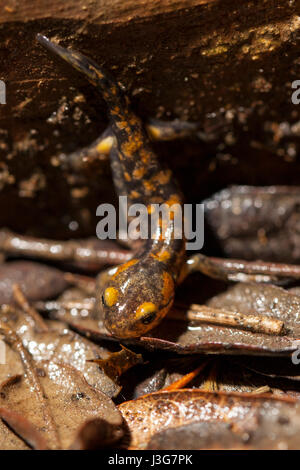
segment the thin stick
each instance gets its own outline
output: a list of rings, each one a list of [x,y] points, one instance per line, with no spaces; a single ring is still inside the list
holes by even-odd
[[[49,330],[48,326],[44,320],[36,310],[32,307],[30,305],[18,284],[14,284],[13,287],[13,295],[15,300],[22,310],[33,319],[35,324],[39,331],[44,332],[50,331]]]
[[[210,257],[200,254],[196,254],[187,261],[188,269],[188,273],[196,271],[200,271],[211,277],[224,280],[236,280],[244,282],[246,281],[253,280],[257,282],[266,282],[275,281],[279,278],[289,279],[287,278],[300,279],[300,265],[296,265],[280,263],[274,263],[262,261],[248,261],[236,259],[227,259]]]
[[[114,265],[123,263],[129,260],[132,256],[132,252],[117,247],[109,246],[103,242],[103,248],[95,247],[94,240],[81,240],[59,241],[24,236],[2,229],[0,232],[0,250],[5,253],[16,255],[61,261],[78,262],[88,266],[89,264],[98,266],[102,266],[106,264]],[[96,242],[100,244],[100,241],[96,239]]]
[[[184,315],[175,310],[176,311],[171,312],[171,317],[183,320],[195,321],[203,323],[211,323],[217,325],[230,326],[242,329],[246,329],[258,333],[262,333],[272,335],[281,335],[284,330],[284,323],[277,319],[267,316],[252,314],[245,314],[238,312],[232,312],[221,309],[209,307],[205,305],[191,304],[186,311],[185,309]]]
[[[35,302],[35,308],[41,311],[49,312],[54,311],[60,311],[65,310],[66,312],[73,310],[71,309],[92,311],[95,306],[95,299],[83,299],[85,300],[77,301],[70,300],[68,301],[39,301]]]
[[[254,332],[258,332],[273,335],[278,335],[282,334],[284,326],[283,321],[272,318],[266,316],[250,314],[245,314],[238,312],[232,312],[220,309],[216,309],[205,306],[201,306],[196,304],[192,304],[188,313],[189,320],[194,320],[203,322],[207,322],[229,326],[244,328]]]
[[[94,294],[96,290],[96,284],[97,284],[95,279],[87,276],[86,276],[68,272],[64,273],[64,278],[68,283],[77,287],[89,294]]]
[[[268,393],[272,392],[272,389],[267,385],[259,387],[255,389],[254,389],[252,393],[257,394],[261,394]]]
[[[200,366],[193,371],[185,375],[179,379],[168,386],[160,390],[162,391],[170,391],[177,390],[183,388],[195,378],[201,372],[202,372],[209,362],[209,360],[203,362]]]

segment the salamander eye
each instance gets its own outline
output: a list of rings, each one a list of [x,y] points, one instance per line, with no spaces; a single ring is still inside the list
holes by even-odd
[[[156,317],[158,310],[157,306],[154,303],[150,302],[145,302],[138,307],[136,314],[136,318],[138,318],[142,323],[146,325],[152,322]]]
[[[141,318],[141,322],[146,325],[151,323],[156,317],[156,312],[151,312],[153,313],[149,313],[145,315],[145,316]]]

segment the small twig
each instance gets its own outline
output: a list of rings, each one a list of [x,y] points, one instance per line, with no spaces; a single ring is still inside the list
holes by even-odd
[[[203,371],[203,370],[207,365],[210,361],[211,360],[206,360],[197,368],[193,371],[185,375],[178,380],[174,382],[168,386],[160,390],[163,391],[172,391],[177,390],[183,388],[195,378],[199,373]]]
[[[93,278],[86,276],[67,272],[65,273],[64,274],[64,278],[69,284],[74,285],[89,294],[94,294],[96,289],[96,280]]]
[[[253,275],[257,274],[287,278],[291,278],[300,279],[300,265],[295,265],[282,263],[278,263],[262,261],[248,261],[236,259],[227,259],[217,258],[211,257],[211,261],[222,267],[229,272],[234,273],[240,272],[241,273]]]
[[[230,280],[234,281],[247,282],[251,281],[258,282],[277,282],[278,278],[285,279],[300,279],[300,265],[295,265],[279,263],[274,263],[262,261],[249,261],[234,259],[227,259],[210,257],[200,254],[196,254],[187,261],[187,273],[198,271],[211,277],[227,281]]]
[[[230,326],[249,330],[253,332],[275,335],[279,335],[283,333],[284,327],[284,323],[277,319],[261,315],[249,314],[245,314],[238,312],[232,312],[221,309],[209,307],[205,305],[193,304],[189,306],[184,315],[175,311],[171,312],[171,316],[177,319],[193,321],[216,324],[217,325]]]
[[[54,260],[60,262],[70,262],[81,263],[85,266],[91,265],[100,266],[107,264],[113,265],[120,264],[129,260],[132,256],[132,252],[117,247],[109,246],[104,242],[101,246],[98,239],[92,240],[81,240],[57,241],[46,239],[30,237],[19,235],[4,229],[0,230],[0,250],[5,253],[37,258]],[[96,240],[97,246],[94,245]]]
[[[252,393],[257,394],[261,394],[268,393],[272,392],[272,389],[267,385],[259,387],[255,389],[254,389]]]
[[[30,305],[24,295],[19,285],[14,283],[13,288],[13,295],[15,300],[22,310],[33,319],[36,326],[39,331],[44,332],[49,331],[48,325],[46,323],[37,311],[32,307]]]
[[[67,301],[39,301],[35,302],[35,308],[41,311],[49,312],[56,311],[60,311],[65,310],[63,311],[70,312],[73,308],[79,311],[83,310],[92,311],[95,306],[95,299],[85,299],[81,301],[75,301],[71,300]]]

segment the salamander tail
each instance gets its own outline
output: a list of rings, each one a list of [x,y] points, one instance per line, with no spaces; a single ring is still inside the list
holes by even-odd
[[[85,75],[92,84],[98,87],[103,97],[109,106],[113,103],[114,107],[118,104],[124,107],[125,96],[117,83],[111,78],[107,72],[104,72],[102,68],[91,59],[76,51],[64,48],[52,42],[45,36],[41,34],[37,34],[36,39],[37,37],[38,42],[54,53],[58,55],[76,69]]]

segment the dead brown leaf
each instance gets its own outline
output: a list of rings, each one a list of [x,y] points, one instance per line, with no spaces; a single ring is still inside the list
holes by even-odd
[[[196,389],[185,389],[173,392],[156,392],[131,401],[122,403],[119,407],[129,428],[131,438],[130,449],[143,449],[147,447],[152,437],[158,432],[197,422],[208,422],[216,424],[224,423],[230,426],[231,431],[238,436],[241,445],[248,441],[258,448],[299,448],[300,444],[299,434],[300,430],[300,403],[292,399],[275,399],[269,395],[242,394],[218,392],[203,392]],[[197,448],[203,448],[200,441]]]

